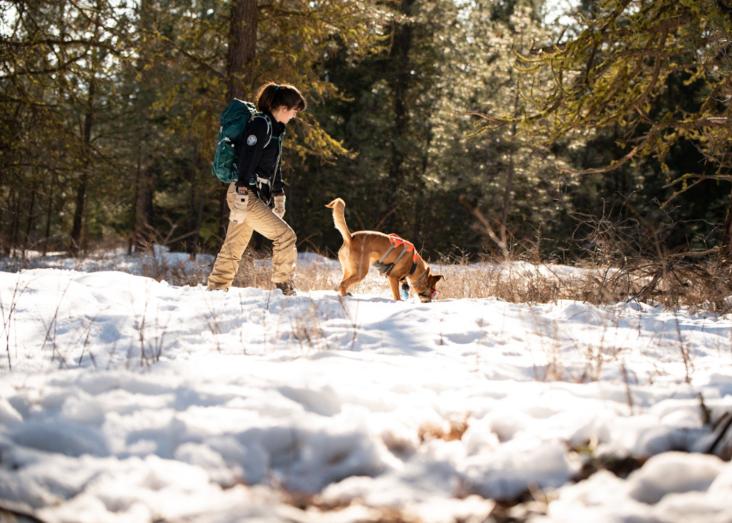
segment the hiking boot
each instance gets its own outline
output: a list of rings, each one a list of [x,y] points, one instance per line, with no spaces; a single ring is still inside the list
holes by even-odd
[[[292,281],[288,281],[284,282],[279,282],[275,283],[275,288],[280,289],[285,296],[295,296],[296,294]]]

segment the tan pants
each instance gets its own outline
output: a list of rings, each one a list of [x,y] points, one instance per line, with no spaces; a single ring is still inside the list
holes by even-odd
[[[258,198],[253,195],[249,197],[246,217],[243,223],[229,221],[225,240],[217,256],[211,273],[208,278],[208,289],[229,289],[237,273],[241,259],[254,231],[273,241],[272,270],[271,280],[275,283],[285,282],[291,279],[294,274],[297,254],[296,247],[296,236],[292,228],[283,220],[274,214],[270,208]],[[231,211],[234,196],[235,184],[231,183],[227,192],[227,203]]]

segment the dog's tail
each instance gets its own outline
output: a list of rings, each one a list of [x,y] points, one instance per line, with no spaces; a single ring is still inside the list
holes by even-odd
[[[346,205],[343,199],[337,197],[325,206],[333,210],[333,218],[335,227],[341,234],[345,243],[350,243],[352,235],[346,223],[344,211]]]

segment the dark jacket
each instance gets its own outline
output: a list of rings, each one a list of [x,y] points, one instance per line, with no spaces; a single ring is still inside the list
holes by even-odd
[[[262,113],[250,119],[240,139],[235,144],[238,161],[238,175],[237,186],[246,186],[265,202],[269,203],[272,195],[284,192],[280,163],[282,144],[285,132],[285,125],[275,120],[270,113]]]

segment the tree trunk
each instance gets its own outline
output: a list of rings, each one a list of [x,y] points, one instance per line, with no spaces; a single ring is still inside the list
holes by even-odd
[[[154,207],[153,203],[155,184],[155,165],[150,164],[156,160],[149,158],[145,161],[143,157],[147,139],[138,141],[137,152],[137,161],[134,186],[132,213],[132,235],[128,248],[128,252],[144,252],[150,248],[154,238]]]
[[[199,193],[199,178],[197,175],[203,168],[201,160],[196,152],[194,160],[190,168],[187,169],[190,186],[189,201],[190,210],[188,214],[188,221],[186,231],[188,235],[186,239],[186,251],[190,254],[193,259],[198,252],[199,246],[199,240],[203,206],[203,199]]]
[[[28,206],[28,210],[26,226],[26,230],[25,230],[21,257],[24,259],[30,242],[31,233],[33,229],[34,221],[34,213],[36,197],[36,189],[31,189],[30,198],[30,202]]]
[[[425,178],[429,164],[429,152],[434,134],[431,129],[428,132],[427,138],[421,150],[422,154],[419,182],[415,188],[414,220],[412,237],[415,245],[424,243],[425,238],[422,237],[424,221],[424,218],[427,214],[424,208],[427,190],[422,182]]]
[[[6,220],[8,224],[11,217],[10,205],[11,201],[9,197],[3,201],[3,205],[0,209],[0,253],[4,256],[9,256],[10,242],[9,229],[6,228]],[[8,192],[8,197],[12,194],[9,190]],[[6,215],[8,216],[7,220]]]
[[[258,15],[256,0],[233,0],[231,8],[228,43],[227,64],[227,101],[235,97],[244,98],[246,91],[245,87],[247,80],[251,86],[253,75],[247,75],[253,66],[256,53]]]
[[[729,203],[727,209],[727,214],[725,222],[725,231],[723,251],[724,257],[728,263],[732,263],[732,190],[730,190]]]
[[[54,191],[48,191],[48,202],[46,210],[45,225],[42,252],[43,257],[47,254],[50,240],[50,236],[51,222],[53,214],[53,207],[54,201],[53,197]],[[50,187],[57,187],[57,177],[54,172],[51,182]]]
[[[133,253],[135,249],[137,216],[137,205],[136,203],[138,199],[141,176],[141,141],[138,141],[136,149],[137,155],[136,161],[135,176],[133,187],[133,196],[130,217],[130,228],[132,232],[129,237],[127,254],[129,255]]]
[[[11,256],[14,254],[19,242],[20,218],[20,193],[13,188],[10,195],[11,207],[12,209],[9,236],[9,252]]]
[[[517,82],[515,86],[513,114],[514,119],[511,126],[510,137],[511,137],[509,145],[510,149],[509,160],[505,178],[503,200],[503,207],[499,227],[499,235],[500,241],[499,245],[505,258],[509,257],[510,253],[508,237],[508,223],[509,215],[512,209],[513,199],[513,185],[515,174],[515,158],[519,146],[517,136],[517,125],[516,121],[519,115],[520,101],[520,87]]]
[[[409,188],[407,182],[407,175],[404,165],[406,157],[407,128],[409,121],[407,97],[410,79],[410,50],[412,43],[412,28],[409,22],[396,22],[393,27],[392,42],[389,57],[394,73],[390,78],[393,99],[394,129],[391,139],[389,169],[389,216],[386,221],[387,227],[393,229],[395,225],[406,226],[405,220],[409,218],[406,212],[399,210],[411,208],[410,204],[405,206],[405,199],[408,198]],[[406,16],[410,15],[415,0],[401,0],[400,13]]]
[[[235,97],[244,98],[249,89],[245,89],[245,85],[253,86],[254,76],[250,73],[253,69],[256,52],[258,17],[257,4],[256,0],[233,0],[231,6],[229,28],[226,74],[227,86],[227,101]],[[222,238],[225,237],[228,220],[228,214],[225,200],[226,190],[222,189],[219,195],[219,228]]]
[[[92,157],[91,142],[95,113],[95,100],[97,84],[96,79],[96,73],[100,65],[99,51],[96,47],[91,50],[91,57],[90,68],[88,72],[89,80],[86,108],[84,116],[83,132],[84,162],[83,171],[77,187],[73,220],[69,249],[72,255],[77,256],[84,247],[83,229],[89,178],[89,172],[92,167]],[[101,24],[100,17],[101,4],[97,1],[94,25],[95,42],[99,37]]]
[[[137,167],[132,215],[133,219],[131,250],[137,252],[143,252],[151,248],[154,239],[154,208],[153,203],[156,184],[156,159],[152,157],[150,144],[155,134],[154,124],[149,122],[149,114],[155,98],[154,78],[155,48],[155,17],[158,4],[155,0],[142,0],[140,4],[140,14],[139,18],[141,38],[141,48],[136,68],[140,75],[140,98],[136,108],[138,117],[144,126],[137,149]]]
[[[87,170],[91,168],[91,136],[94,120],[94,110],[93,105],[95,93],[95,81],[92,71],[92,77],[90,81],[88,97],[87,110],[84,117],[83,138],[83,143],[85,150],[85,165],[77,187],[73,220],[69,250],[73,256],[76,256],[82,251],[84,239],[82,237],[84,216],[86,209],[86,201],[89,175]]]
[[[154,217],[154,206],[153,202],[156,176],[158,167],[154,164],[148,165],[139,173],[139,181],[136,193],[135,208],[135,224],[133,234],[133,249],[137,252],[144,252],[150,250],[155,240]]]
[[[85,210],[86,195],[88,180],[88,174],[83,173],[77,187],[71,235],[70,239],[69,250],[72,255],[76,256],[81,252],[82,244],[83,217]]]

